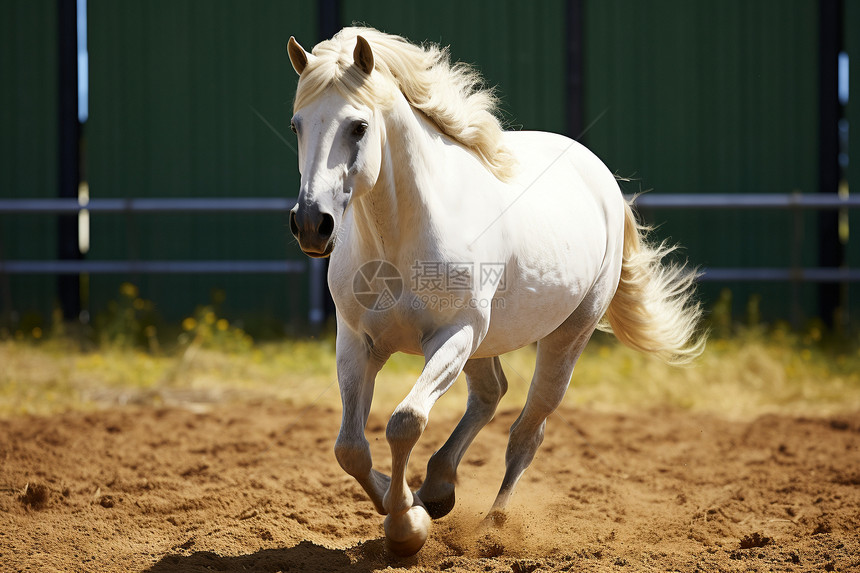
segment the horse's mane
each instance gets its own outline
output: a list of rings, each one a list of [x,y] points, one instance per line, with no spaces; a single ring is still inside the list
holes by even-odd
[[[294,110],[303,107],[332,85],[349,99],[357,99],[365,104],[378,105],[392,97],[383,82],[372,80],[377,73],[390,80],[414,108],[421,111],[440,131],[474,152],[492,173],[501,180],[512,178],[515,165],[514,157],[502,142],[503,130],[497,116],[497,100],[492,90],[482,87],[482,78],[476,70],[467,64],[450,62],[448,49],[435,44],[415,45],[398,36],[386,34],[371,28],[348,27],[343,29],[332,38],[316,45],[299,82],[294,103]],[[353,52],[359,34],[370,44],[374,56],[375,72],[369,78],[353,62]]]

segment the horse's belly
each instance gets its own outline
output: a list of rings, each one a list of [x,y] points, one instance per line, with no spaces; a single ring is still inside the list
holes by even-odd
[[[492,308],[489,327],[486,335],[476,352],[475,357],[493,356],[512,351],[544,338],[559,327],[575,310],[585,295],[584,290],[569,286],[548,287],[544,286],[515,289],[498,296],[491,301]]]

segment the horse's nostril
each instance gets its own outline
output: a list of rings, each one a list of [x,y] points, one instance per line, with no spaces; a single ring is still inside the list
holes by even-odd
[[[296,215],[295,211],[291,211],[289,219],[290,225],[290,229],[293,235],[298,239],[299,233],[299,229],[296,220]]]
[[[322,237],[330,237],[334,229],[334,220],[332,216],[328,214],[324,214],[320,223],[317,230],[318,234]]]

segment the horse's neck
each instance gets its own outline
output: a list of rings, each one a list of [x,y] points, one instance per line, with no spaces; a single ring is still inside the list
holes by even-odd
[[[445,199],[445,194],[450,191],[445,184],[446,164],[453,150],[433,130],[428,122],[403,101],[402,106],[395,106],[386,121],[387,134],[380,173],[376,186],[367,194],[356,201],[354,215],[358,241],[366,256],[378,256],[391,261],[400,253],[413,251],[416,245],[425,245],[435,237],[433,211],[438,212]]]

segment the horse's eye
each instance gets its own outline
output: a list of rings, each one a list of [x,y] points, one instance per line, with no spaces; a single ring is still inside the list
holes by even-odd
[[[368,126],[368,122],[360,121],[355,124],[353,128],[353,135],[358,138],[361,138],[366,133]]]
[[[296,122],[291,121],[290,126],[291,131],[296,134],[298,133],[297,130],[295,123]]]

